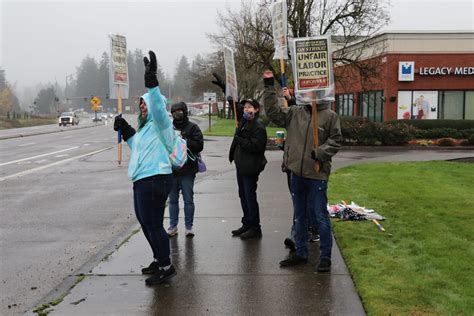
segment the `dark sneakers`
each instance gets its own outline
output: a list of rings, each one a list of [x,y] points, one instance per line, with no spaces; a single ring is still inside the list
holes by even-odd
[[[309,237],[309,242],[316,242],[320,241],[320,236],[318,231],[316,230],[310,230]]]
[[[146,275],[153,274],[158,270],[159,266],[157,261],[153,261],[149,266],[142,269],[141,272],[141,273]]]
[[[298,265],[305,264],[308,262],[307,258],[303,258],[293,253],[289,255],[288,258],[282,261],[280,261],[280,266],[283,267],[295,266]]]
[[[232,231],[232,235],[235,236],[239,236],[245,232],[250,228],[243,226],[237,229]]]
[[[158,268],[154,274],[150,277],[145,280],[146,285],[157,285],[162,283],[165,281],[170,279],[176,275],[176,271],[173,265],[172,265],[167,269],[165,270],[161,268]]]
[[[290,238],[286,238],[284,241],[284,245],[291,250],[290,251],[290,252],[294,252],[296,251],[296,247],[294,241]]]
[[[317,272],[321,273],[325,273],[330,272],[331,268],[331,260],[326,258],[321,258],[319,264],[317,268]]]
[[[262,237],[262,233],[260,229],[257,229],[251,228],[249,229],[240,235],[241,239],[247,239],[260,238]]]

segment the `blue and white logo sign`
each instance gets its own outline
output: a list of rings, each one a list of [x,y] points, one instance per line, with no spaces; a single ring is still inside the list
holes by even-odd
[[[398,80],[401,81],[414,81],[414,76],[415,62],[409,61],[400,61],[399,64],[399,73]]]

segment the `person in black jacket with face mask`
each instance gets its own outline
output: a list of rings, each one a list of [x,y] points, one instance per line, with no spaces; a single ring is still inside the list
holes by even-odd
[[[243,212],[242,223],[241,227],[232,231],[232,236],[239,236],[243,239],[247,239],[258,238],[262,236],[260,224],[259,207],[256,194],[259,175],[263,170],[267,162],[264,154],[266,149],[267,137],[266,129],[262,122],[258,119],[260,108],[260,104],[255,100],[243,100],[237,104],[237,111],[238,123],[229,153],[229,162],[235,162],[239,192],[239,196]],[[217,74],[213,74],[216,79],[213,83],[220,87],[225,95],[225,83]],[[229,100],[230,105],[233,100]]]
[[[243,105],[243,114],[236,131],[229,153],[229,162],[234,161],[236,166],[237,179],[239,190],[239,195],[243,212],[242,226],[231,233],[235,236],[239,236],[243,239],[248,239],[261,237],[261,232],[259,210],[256,191],[259,175],[263,170],[267,161],[264,154],[266,148],[267,138],[266,128],[258,118],[260,104],[254,100],[244,100],[239,104]]]
[[[169,197],[170,225],[168,229],[168,236],[176,236],[178,232],[179,204],[179,191],[183,194],[185,219],[185,237],[194,237],[193,223],[195,207],[193,197],[193,190],[195,178],[198,168],[197,156],[203,149],[204,144],[203,139],[203,135],[198,125],[189,121],[187,105],[183,102],[175,103],[171,108],[171,112],[173,119],[173,124],[176,130],[180,131],[181,137],[186,140],[188,151],[188,159],[184,166],[173,171],[174,177],[173,185]]]

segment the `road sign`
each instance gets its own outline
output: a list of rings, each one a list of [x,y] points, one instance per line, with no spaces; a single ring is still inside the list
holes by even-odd
[[[100,106],[101,102],[100,98],[96,96],[92,97],[91,101],[90,101],[93,107],[97,107]]]
[[[205,92],[204,94],[203,92],[204,102],[209,103],[215,103],[216,101],[216,93],[209,92]]]

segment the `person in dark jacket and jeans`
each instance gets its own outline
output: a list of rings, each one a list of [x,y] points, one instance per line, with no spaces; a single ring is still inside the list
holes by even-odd
[[[229,162],[235,162],[236,168],[237,179],[239,190],[239,196],[243,212],[242,223],[241,227],[232,231],[232,236],[239,236],[243,239],[248,239],[261,237],[259,206],[257,200],[257,184],[260,172],[263,170],[267,161],[264,155],[267,141],[267,135],[265,126],[258,118],[260,108],[260,104],[254,100],[245,100],[240,103],[243,105],[243,114],[236,130],[232,144],[229,153]]]
[[[280,266],[290,266],[307,263],[308,255],[308,242],[307,233],[310,207],[313,206],[319,219],[320,249],[320,259],[317,272],[329,272],[331,267],[331,259],[332,237],[331,226],[327,209],[327,184],[331,170],[331,160],[341,147],[342,134],[338,115],[329,108],[330,102],[321,98],[317,99],[318,148],[313,148],[312,117],[312,110],[311,101],[304,97],[298,103],[298,95],[297,100],[298,105],[286,108],[279,107],[275,88],[273,75],[270,70],[263,74],[265,87],[263,97],[267,115],[272,122],[279,126],[287,129],[287,136],[285,144],[284,161],[285,167],[291,171],[291,192],[293,202],[296,234],[295,238],[296,248],[296,253],[292,253],[288,258],[280,262]],[[315,171],[315,162],[319,163],[319,170]]]
[[[266,129],[262,122],[258,119],[260,108],[260,104],[255,100],[244,100],[236,104],[237,116],[239,122],[235,132],[229,153],[229,160],[232,164],[234,160],[236,167],[237,179],[239,190],[239,196],[243,213],[242,221],[242,227],[232,231],[232,236],[239,236],[243,239],[247,239],[258,238],[262,236],[260,222],[260,217],[259,206],[257,200],[257,184],[260,172],[263,170],[267,162],[264,154],[266,149],[267,137]],[[224,81],[216,73],[212,73],[215,79],[212,83],[220,87],[225,95],[226,92],[226,86]],[[233,104],[233,100],[229,98],[229,104]]]
[[[173,171],[174,177],[173,185],[169,197],[170,225],[168,229],[168,235],[171,236],[178,234],[179,198],[179,191],[183,194],[185,221],[185,237],[194,237],[193,223],[195,207],[193,197],[193,190],[195,178],[198,171],[198,167],[197,156],[203,149],[204,142],[202,133],[198,125],[189,121],[187,105],[183,102],[175,103],[171,108],[171,112],[173,119],[174,128],[180,132],[182,138],[186,140],[188,151],[188,159],[184,166]]]

